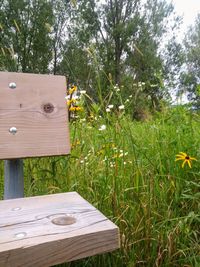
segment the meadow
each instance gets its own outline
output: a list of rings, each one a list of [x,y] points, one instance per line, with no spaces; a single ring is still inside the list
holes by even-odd
[[[200,182],[199,165],[200,151],[199,147],[200,125],[200,117],[196,112],[192,112],[182,106],[178,107],[169,107],[145,121],[135,121],[123,110],[117,113],[112,110],[103,114],[99,113],[88,116],[84,114],[77,118],[72,119],[70,123],[71,147],[71,154],[66,156],[29,159],[24,160],[25,174],[25,195],[29,196],[72,191],[76,191],[119,226],[121,239],[121,248],[117,251],[62,265],[70,267],[102,267],[171,266],[200,267]],[[182,160],[175,162],[176,155],[182,152],[198,160],[191,160],[191,169],[188,163],[182,168]],[[3,197],[3,162],[0,161],[0,196]]]

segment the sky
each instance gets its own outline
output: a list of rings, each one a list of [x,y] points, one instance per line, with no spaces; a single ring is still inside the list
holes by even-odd
[[[194,24],[195,19],[198,13],[200,13],[200,0],[174,0],[172,1],[175,7],[175,10],[177,14],[183,16],[183,23],[181,27],[181,31],[180,36],[182,38],[184,37],[184,33],[187,31],[187,27],[192,24]]]

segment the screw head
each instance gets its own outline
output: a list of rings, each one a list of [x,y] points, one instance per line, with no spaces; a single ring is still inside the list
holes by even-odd
[[[15,82],[11,82],[10,84],[9,82],[9,88],[11,89],[15,89],[16,87],[16,83]]]
[[[17,133],[17,128],[15,127],[11,127],[9,130],[10,133],[14,135]]]

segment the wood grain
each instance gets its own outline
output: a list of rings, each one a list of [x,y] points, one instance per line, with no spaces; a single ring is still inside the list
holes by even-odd
[[[75,192],[66,193],[26,198],[0,201],[0,267],[11,267],[24,266],[28,267],[32,266],[43,267],[70,261],[110,251],[119,248],[119,239],[118,228],[102,214]],[[67,225],[61,225],[53,224],[60,218],[72,218]]]
[[[64,155],[69,153],[70,151],[67,110],[65,97],[66,93],[66,82],[65,77],[61,76],[17,73],[0,72],[0,159],[22,158],[55,155]],[[17,133],[13,135],[8,131],[12,127],[17,127]],[[16,82],[16,88],[14,89],[9,88],[9,82]]]

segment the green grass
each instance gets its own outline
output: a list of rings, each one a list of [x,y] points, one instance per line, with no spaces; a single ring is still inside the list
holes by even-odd
[[[167,110],[150,121],[144,122],[131,121],[130,116],[109,114],[92,121],[78,120],[70,123],[72,151],[70,156],[62,157],[53,157],[37,159],[25,159],[25,190],[27,196],[73,191],[77,191],[86,199],[120,227],[121,239],[121,249],[114,252],[66,264],[61,266],[101,267],[168,266],[183,266],[200,267],[200,187],[199,160],[192,162],[191,170],[186,164],[185,168],[181,168],[181,162],[175,162],[175,155],[182,151],[198,159],[200,158],[199,142],[200,130],[200,116],[189,112],[182,107]],[[1,197],[3,193],[3,165],[1,161],[0,170],[1,179],[0,184]],[[99,127],[103,124],[107,126],[106,130],[99,132]]]

